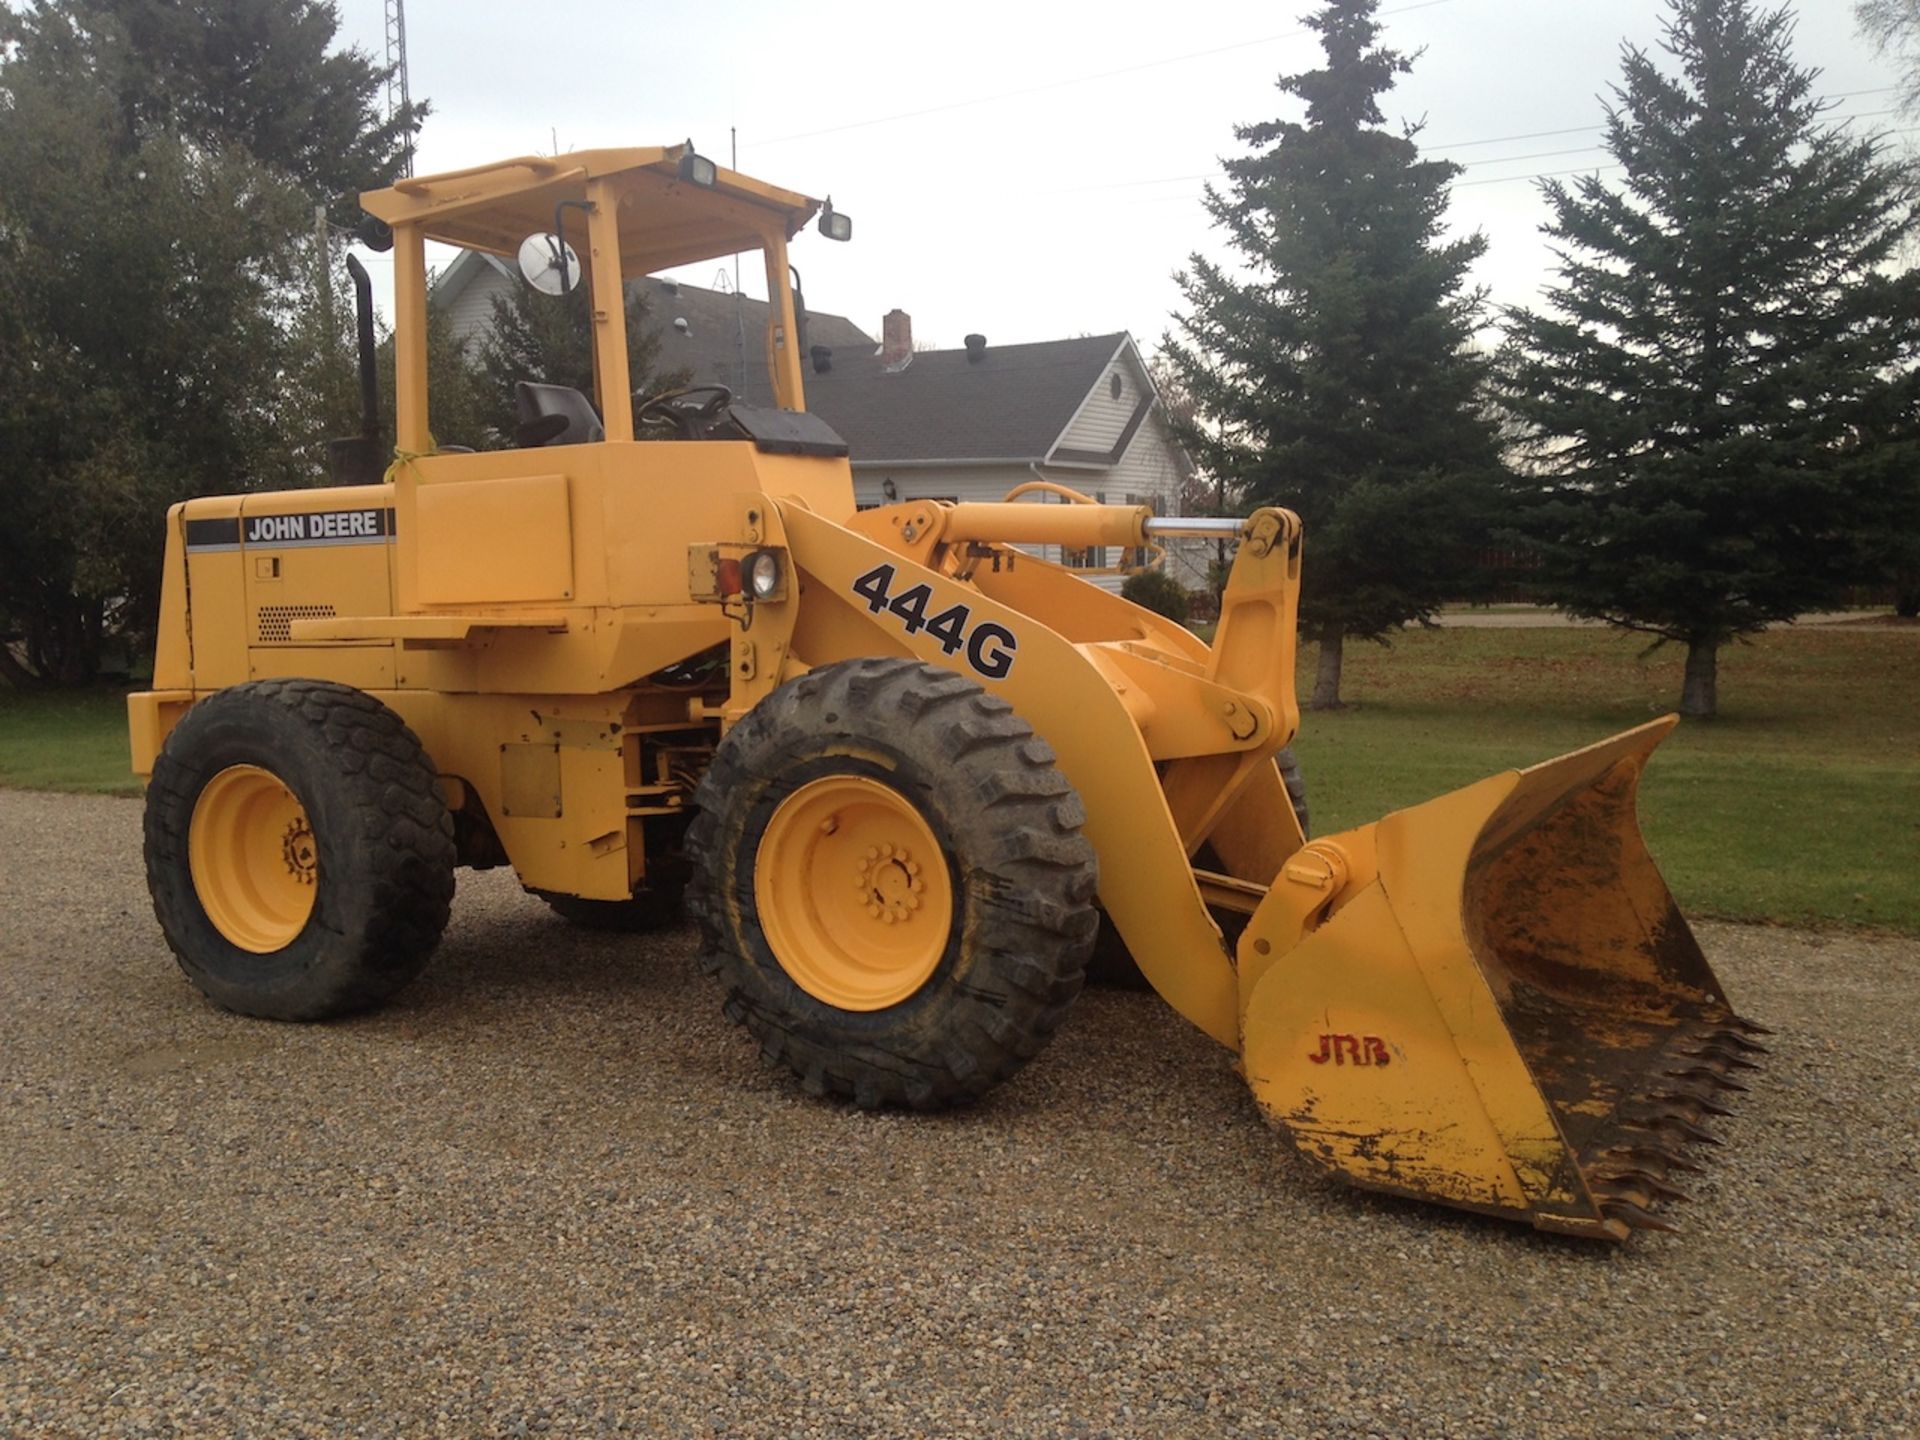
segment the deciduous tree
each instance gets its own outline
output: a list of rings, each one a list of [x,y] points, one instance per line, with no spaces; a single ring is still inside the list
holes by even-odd
[[[284,479],[292,448],[279,409],[295,278],[308,256],[314,203],[392,178],[415,118],[380,119],[372,107],[383,72],[357,50],[334,50],[334,10],[312,0],[43,0],[18,11],[0,7],[0,329],[6,340],[0,407],[0,481],[10,499],[9,523],[0,530],[0,667],[14,680],[84,681],[95,671],[109,626],[146,627],[157,601],[166,505],[192,495],[249,488]]]

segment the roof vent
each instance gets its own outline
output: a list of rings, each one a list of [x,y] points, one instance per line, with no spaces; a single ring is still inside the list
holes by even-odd
[[[688,321],[685,317],[676,317],[672,323],[674,329],[678,332],[684,335],[690,334],[690,325]]]
[[[813,369],[816,374],[826,373],[832,369],[832,347],[821,345],[810,346],[810,355]]]
[[[985,335],[976,333],[965,335],[964,342],[968,356],[969,363],[977,363],[983,358],[987,343]]]
[[[668,295],[677,295],[679,292],[679,286],[678,282],[670,279],[663,279],[659,282],[662,288]]]

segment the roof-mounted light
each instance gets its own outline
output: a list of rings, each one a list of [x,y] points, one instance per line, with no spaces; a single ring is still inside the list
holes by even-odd
[[[820,213],[817,227],[820,233],[830,239],[838,241],[847,241],[851,239],[852,227],[851,217],[835,210],[829,197]]]
[[[678,175],[680,179],[704,188],[711,188],[717,183],[717,166],[714,161],[695,152],[690,141],[678,160]]]

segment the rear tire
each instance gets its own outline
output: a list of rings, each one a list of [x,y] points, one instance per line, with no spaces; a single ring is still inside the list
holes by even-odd
[[[396,714],[364,692],[329,682],[286,678],[235,685],[194,706],[173,730],[155,763],[144,820],[146,869],[157,919],[183,971],[208,998],[238,1014],[311,1022],[371,1008],[397,992],[423,968],[447,923],[454,883],[453,825],[437,775],[417,739]]]
[[[773,692],[723,739],[699,791],[688,843],[694,866],[687,907],[703,928],[708,968],[725,986],[725,1014],[755,1035],[767,1060],[790,1067],[810,1093],[848,1098],[866,1109],[890,1104],[932,1108],[976,1098],[1012,1074],[1044,1047],[1079,991],[1095,926],[1096,864],[1080,800],[1053,762],[1053,752],[1006,703],[967,678],[907,659],[866,659],[822,667]]]

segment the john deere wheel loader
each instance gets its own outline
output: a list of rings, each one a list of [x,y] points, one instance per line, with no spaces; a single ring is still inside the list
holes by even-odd
[[[1640,841],[1633,810],[1640,771],[1671,718],[1323,839],[1304,838],[1273,759],[1295,734],[1294,634],[1303,540],[1296,516],[1264,508],[1243,521],[1169,519],[1060,492],[957,505],[922,499],[857,513],[845,444],[805,408],[786,246],[814,216],[834,239],[851,227],[828,207],[674,148],[589,151],[406,180],[362,199],[394,255],[398,386],[391,464],[371,396],[371,321],[361,274],[365,434],[337,448],[342,485],[198,499],[171,510],[154,688],[129,702],[134,767],[149,778],[145,856],[159,924],[190,979],[219,1004],[253,1016],[315,1021],[379,1003],[419,972],[447,923],[455,867],[512,864],[522,883],[574,919],[640,929],[671,917],[684,889],[731,1016],[812,1092],[875,1105],[939,1106],[981,1095],[1040,1051],[1079,991],[1100,908],[1164,1000],[1235,1056],[1260,1105],[1313,1163],[1360,1185],[1613,1241],[1665,1219],[1672,1179],[1758,1047],[1729,1004]],[[475,454],[434,447],[424,359],[427,239],[512,257],[545,289],[588,286],[598,396],[530,382],[520,388],[513,447]],[[629,397],[621,286],[627,277],[746,250],[763,254],[771,299],[765,350],[777,406],[745,406],[716,386],[636,404]],[[1239,544],[1213,645],[1019,547],[1148,546],[1181,533],[1231,534]]]

